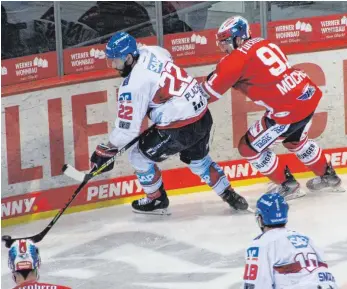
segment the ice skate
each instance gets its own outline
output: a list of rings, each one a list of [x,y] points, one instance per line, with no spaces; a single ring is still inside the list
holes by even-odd
[[[289,170],[288,166],[287,165],[285,171],[286,181],[279,185],[277,185],[269,190],[268,193],[278,193],[283,196],[286,200],[287,201],[305,196],[306,194],[305,192],[300,189],[300,185],[294,177]]]
[[[168,209],[169,204],[169,200],[163,185],[159,188],[159,190],[161,194],[158,198],[150,198],[147,196],[138,200],[133,201],[132,204],[133,212],[141,214],[165,215],[169,215],[171,214]]]
[[[310,180],[306,183],[307,188],[311,191],[314,192],[320,191],[331,192],[346,192],[344,191],[346,190],[341,187],[341,180],[337,174],[336,173],[331,164],[329,164],[324,175],[319,177],[314,178]]]
[[[223,201],[227,202],[230,206],[236,210],[247,210],[249,206],[248,205],[247,201],[241,196],[235,192],[232,188],[227,188],[221,196],[223,200]]]

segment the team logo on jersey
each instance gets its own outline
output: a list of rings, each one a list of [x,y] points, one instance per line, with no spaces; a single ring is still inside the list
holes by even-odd
[[[300,235],[291,235],[287,237],[288,239],[292,244],[295,248],[306,248],[308,246],[309,240],[307,237]]]
[[[132,98],[131,93],[123,93],[121,94],[120,95],[118,101],[121,103],[128,102],[129,104],[132,100]]]
[[[148,64],[147,69],[151,71],[156,73],[160,73],[161,72],[163,67],[163,63],[158,60],[153,53],[151,53],[150,60]]]
[[[259,256],[259,247],[251,247],[247,249],[247,260],[250,260],[257,261]]]
[[[315,87],[311,86],[308,84],[304,87],[303,92],[303,94],[296,99],[301,100],[303,101],[311,99],[314,94],[316,90]]]

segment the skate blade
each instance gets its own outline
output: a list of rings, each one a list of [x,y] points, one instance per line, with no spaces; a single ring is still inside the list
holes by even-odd
[[[286,201],[288,201],[300,198],[305,196],[306,194],[306,192],[301,190],[302,189],[299,189],[293,193],[289,195],[284,197]]]
[[[159,209],[151,211],[141,211],[134,209],[132,209],[133,212],[137,214],[152,215],[171,215],[171,213],[169,209],[167,208],[165,209]]]
[[[255,210],[249,206],[247,209],[236,209],[230,206],[230,208],[233,213],[242,214],[247,214],[252,213],[250,214],[255,214]]]

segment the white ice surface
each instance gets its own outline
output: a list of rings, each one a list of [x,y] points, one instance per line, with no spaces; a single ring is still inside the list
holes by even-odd
[[[147,289],[151,288],[190,289],[235,289],[240,287],[244,263],[244,251],[253,238],[260,233],[252,214],[234,213],[212,191],[169,198],[172,216],[154,216],[133,214],[129,205],[118,206],[63,216],[39,245],[42,259],[41,281],[62,284],[73,288],[122,289]],[[325,252],[329,266],[340,285],[347,285],[347,193],[310,193],[305,197],[290,202],[289,220],[288,227],[310,236]],[[2,229],[2,235],[9,234],[13,237],[18,237],[35,234],[42,230],[50,220],[45,219],[24,225]],[[267,183],[236,189],[248,198],[252,206],[260,195],[266,191]],[[2,268],[2,288],[7,289],[14,286],[7,264],[7,249],[2,244]],[[347,175],[343,175],[343,186],[347,188]],[[300,180],[303,186],[306,180]]]

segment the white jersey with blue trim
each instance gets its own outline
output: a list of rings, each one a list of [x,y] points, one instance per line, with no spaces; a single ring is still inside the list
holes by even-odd
[[[170,54],[167,50],[157,46],[144,46],[139,49],[139,58],[130,75],[124,79],[119,91],[118,100],[118,116],[115,122],[115,127],[110,136],[110,142],[117,147],[121,147],[139,135],[142,123],[146,115],[156,124],[158,128],[176,128],[184,126],[197,121],[204,115],[207,110],[207,100],[196,79],[188,75],[185,70],[180,68],[174,64]]]
[[[285,228],[276,228],[268,231],[256,238],[251,245],[246,251],[246,264],[243,279],[245,280],[242,288],[247,289],[335,289],[338,288],[335,282],[335,278],[329,270],[321,251],[315,246],[310,238],[297,232],[289,230]]]

